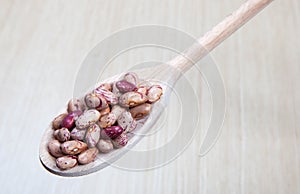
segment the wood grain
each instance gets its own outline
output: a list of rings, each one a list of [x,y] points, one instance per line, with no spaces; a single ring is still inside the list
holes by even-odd
[[[155,24],[170,26],[184,31],[195,37],[206,32],[241,4],[243,0],[221,1],[194,0],[188,1],[159,0],[147,1],[130,0],[126,1],[84,1],[74,0],[16,1],[0,0],[0,76],[1,86],[0,105],[1,109],[0,126],[0,150],[1,167],[0,185],[3,193],[118,193],[193,193],[300,193],[299,139],[300,121],[300,88],[299,81],[300,41],[298,37],[300,30],[300,4],[298,0],[282,1],[275,1],[254,19],[213,51],[212,55],[223,75],[227,97],[227,114],[220,138],[212,150],[204,157],[200,158],[198,154],[200,143],[209,121],[209,94],[203,78],[194,76],[194,71],[187,71],[187,78],[193,85],[202,105],[200,111],[199,134],[176,160],[158,169],[139,172],[122,170],[112,167],[107,168],[94,174],[78,178],[62,178],[51,174],[44,170],[38,159],[38,147],[45,127],[72,94],[76,76],[82,62],[90,50],[99,42],[116,31],[136,25]],[[168,137],[161,134],[158,137],[141,142],[140,147],[147,148],[158,145]],[[176,100],[171,100],[171,114],[167,116],[170,122],[181,116],[176,113]],[[129,68],[131,59],[126,57],[122,62],[114,66],[115,71]],[[173,127],[165,126],[164,131],[172,132]],[[140,161],[156,159],[152,156]],[[185,86],[180,86],[177,91],[183,91]],[[147,55],[139,55],[141,59]],[[184,94],[187,99],[189,94]]]

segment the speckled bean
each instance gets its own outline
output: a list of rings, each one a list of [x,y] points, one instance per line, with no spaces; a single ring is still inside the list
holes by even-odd
[[[101,115],[102,116],[110,113],[110,109],[111,111],[110,107],[106,107],[108,108],[103,109],[100,111],[99,111]]]
[[[74,155],[78,154],[87,149],[87,144],[83,142],[76,140],[70,140],[72,141],[67,141],[62,144],[61,145],[61,149],[64,154],[73,155]]]
[[[125,74],[123,78],[128,82],[133,83],[131,84],[137,85],[139,81],[139,79],[136,73],[132,72],[129,72]]]
[[[95,147],[98,142],[100,138],[100,130],[101,130],[99,126],[96,124],[94,124],[90,126],[87,130],[85,137],[85,141],[87,144],[89,148]]]
[[[114,139],[118,137],[119,135],[123,133],[124,129],[122,127],[118,126],[110,126],[112,127],[108,127],[102,130],[101,137],[105,139]]]
[[[100,112],[94,109],[92,109],[85,111],[76,121],[76,127],[80,129],[82,129],[86,128],[95,123],[99,120],[100,116]]]
[[[115,114],[114,113],[111,113],[107,114],[103,116],[101,116],[101,118],[99,120],[98,125],[102,128],[104,128],[112,126],[117,120],[117,118]]]
[[[118,97],[120,97],[122,94],[116,86],[116,82],[114,82],[112,86],[112,92]]]
[[[119,104],[124,107],[133,107],[138,105],[141,104],[145,103],[148,99],[147,96],[137,92],[128,92],[126,93],[121,96],[120,96],[119,100]]]
[[[113,145],[111,141],[112,140],[106,139],[108,140],[100,139],[98,143],[97,144],[97,148],[98,148],[100,152],[104,153],[108,153],[109,152],[112,150],[113,150]]]
[[[61,128],[61,124],[63,120],[68,114],[69,113],[64,113],[59,115],[52,121],[52,125],[53,129],[57,129]]]
[[[57,167],[61,169],[62,170],[64,170],[72,168],[77,165],[77,157],[75,156],[64,156],[60,157],[56,159],[56,163]]]
[[[119,126],[121,126],[126,132],[130,132],[134,130],[136,128],[137,124],[137,123],[133,118],[130,112],[126,111],[127,112],[124,112],[119,116],[117,121]]]
[[[81,142],[84,138],[86,133],[86,129],[81,129],[75,128],[71,131],[70,136],[73,140],[81,140]]]
[[[139,86],[136,90],[136,92],[138,92],[144,95],[148,94],[147,93],[147,87],[145,86]]]
[[[71,99],[68,103],[68,110],[69,114],[71,112],[73,112],[77,110],[84,111],[85,109],[85,104],[78,99],[76,98]]]
[[[98,110],[101,110],[108,107],[108,104],[105,98],[101,95],[97,93],[93,92],[88,94],[85,97],[85,101],[86,105],[90,108],[94,108]]]
[[[112,108],[111,113],[115,114],[116,118],[118,118],[125,110],[126,112],[126,109],[118,105],[114,105]]]
[[[147,91],[148,102],[152,103],[158,101],[160,98],[163,92],[162,87],[159,85],[154,85],[150,87]]]
[[[116,149],[123,147],[128,143],[128,136],[124,133],[122,133],[122,134],[113,140],[112,141],[113,144]]]
[[[142,104],[131,109],[130,108],[130,112],[133,118],[136,119],[141,119],[148,115],[150,113],[151,109],[151,104],[147,103],[143,103],[145,104]]]
[[[78,117],[82,114],[82,111],[78,110],[73,112],[72,112],[67,115],[62,121],[61,126],[66,128],[71,129],[75,126],[75,122]]]
[[[54,132],[54,136],[58,141],[63,142],[68,141],[70,138],[70,131],[66,128],[63,128],[59,129]]]
[[[109,83],[105,83],[101,84],[98,88],[103,89],[110,91],[112,91],[112,85]]]
[[[116,82],[116,86],[119,90],[121,93],[131,92],[132,91],[136,90],[136,86],[133,84],[125,80],[121,80],[121,81]]]
[[[48,144],[48,148],[49,152],[52,156],[57,157],[55,158],[63,156],[63,154],[60,147],[61,145],[59,141],[57,140],[51,140]]]
[[[98,88],[94,90],[95,93],[101,96],[103,96],[108,104],[112,104],[113,105],[118,103],[118,99],[117,95],[116,95],[112,92],[108,90],[99,88]]]
[[[80,154],[79,154],[78,158],[78,162],[81,164],[87,164],[95,160],[96,157],[99,152],[97,148],[92,148],[85,150],[85,151]]]

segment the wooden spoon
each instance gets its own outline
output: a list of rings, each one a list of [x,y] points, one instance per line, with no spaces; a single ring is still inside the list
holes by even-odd
[[[163,110],[166,106],[173,87],[180,76],[197,62],[205,56],[212,50],[249,20],[253,17],[273,0],[248,0],[237,10],[230,15],[208,32],[189,48],[175,58],[163,65],[152,68],[148,68],[137,70],[136,72],[142,79],[160,80],[163,88],[164,93],[159,102],[154,104],[150,116],[151,119],[145,118],[139,126],[134,130],[141,134],[145,134],[153,126]],[[79,176],[91,173],[99,170],[107,166],[118,159],[140,141],[143,136],[137,135],[129,135],[129,143],[124,147],[119,149],[115,149],[109,153],[105,154],[98,154],[98,155],[94,162],[84,165],[80,165],[70,169],[62,171],[55,165],[55,158],[50,155],[47,148],[47,144],[53,137],[53,131],[51,123],[47,129],[46,129],[40,145],[40,151],[39,153],[41,162],[46,169],[55,174],[63,176]],[[119,79],[120,75],[116,75],[101,83],[108,83]],[[63,113],[66,108],[65,108],[59,113]]]

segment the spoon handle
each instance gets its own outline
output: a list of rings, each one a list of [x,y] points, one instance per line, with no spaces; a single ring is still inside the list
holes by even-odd
[[[274,0],[248,0],[243,4],[234,12],[213,28],[209,31],[196,42],[189,48],[175,58],[168,62],[168,64],[173,66],[183,72],[191,68],[194,64],[205,56],[217,46],[226,39],[233,33],[236,31],[265,7]]]

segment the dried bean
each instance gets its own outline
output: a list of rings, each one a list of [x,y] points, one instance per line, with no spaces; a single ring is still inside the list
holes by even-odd
[[[81,164],[87,164],[95,160],[96,157],[99,152],[97,148],[92,148],[85,150],[85,151],[80,154],[79,154],[78,158],[78,162]]]
[[[108,127],[102,130],[101,137],[103,136],[104,139],[111,138],[109,139],[114,139],[116,138],[123,133],[124,129],[122,127],[118,126],[110,126],[112,127]]]
[[[70,135],[73,140],[81,140],[81,142],[84,138],[86,133],[86,129],[81,129],[75,128],[71,131]]]
[[[116,86],[119,90],[121,93],[131,92],[132,91],[136,90],[136,86],[133,84],[125,80],[121,80],[121,81],[116,82]]]
[[[62,170],[64,170],[72,168],[77,165],[77,157],[75,156],[64,156],[60,157],[56,159],[56,163],[57,167],[61,169]]]
[[[57,157],[55,158],[63,156],[63,154],[60,147],[61,144],[60,143],[58,140],[51,140],[48,144],[48,148],[49,152],[52,156]]]
[[[141,119],[143,118],[149,114],[151,110],[151,104],[147,103],[143,104],[142,104],[131,109],[130,108],[130,112],[131,114],[134,119]]]
[[[75,122],[78,117],[82,114],[82,111],[78,110],[73,112],[72,112],[67,115],[62,121],[61,126],[66,128],[71,129],[75,126]]]
[[[139,81],[137,74],[133,72],[129,72],[124,75],[124,80],[126,80],[126,81],[131,83],[135,85],[137,85]]]
[[[112,141],[113,144],[115,148],[120,148],[125,146],[128,142],[128,136],[124,133],[122,133],[122,134],[113,140]]]
[[[83,142],[76,140],[70,140],[72,141],[67,141],[62,144],[61,145],[61,149],[64,154],[73,155],[74,155],[78,154],[87,149],[87,144]]]
[[[136,128],[137,124],[137,123],[133,118],[130,112],[126,111],[127,112],[123,112],[119,117],[117,121],[119,126],[121,126],[126,132],[130,132],[134,130]]]
[[[99,126],[96,124],[94,124],[90,126],[87,130],[85,137],[85,141],[87,144],[89,148],[95,147],[98,142],[100,138],[100,130],[101,130]]]
[[[69,114],[71,112],[77,111],[78,110],[83,111],[85,110],[85,106],[83,102],[82,102],[78,99],[76,98],[74,98],[70,100],[68,104],[68,110]]]
[[[147,96],[137,92],[128,92],[126,93],[121,96],[120,96],[119,100],[119,104],[124,107],[132,107],[145,103],[148,99],[148,97]]]
[[[104,128],[112,126],[117,120],[117,118],[115,114],[111,113],[107,114],[101,117],[98,123],[98,125],[102,128]]]
[[[147,91],[148,102],[149,101],[151,103],[155,102],[159,100],[163,92],[162,87],[159,85],[154,85],[150,87]]]
[[[61,124],[63,120],[68,114],[66,113],[64,113],[59,115],[52,121],[52,125],[53,129],[57,129],[61,128]]]
[[[60,129],[59,129],[54,132],[54,136],[58,141],[63,142],[68,141],[70,138],[70,133],[68,129],[66,128],[62,128]]]
[[[111,141],[107,139],[108,140],[100,139],[98,143],[97,144],[97,148],[98,148],[100,152],[105,153],[107,153],[111,151],[112,149],[113,151],[113,145]]]
[[[85,111],[76,121],[76,127],[80,129],[82,129],[86,128],[95,123],[99,120],[100,116],[100,112],[94,109],[92,109]]]

